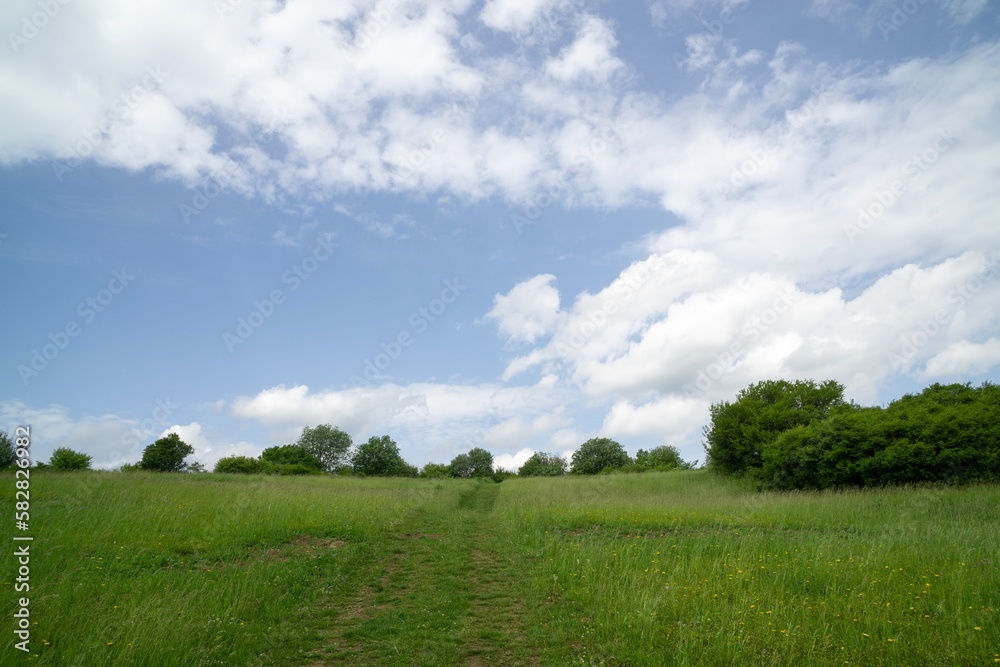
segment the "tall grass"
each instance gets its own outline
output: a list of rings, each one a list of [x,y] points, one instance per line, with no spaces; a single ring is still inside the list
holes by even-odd
[[[296,659],[309,640],[324,599],[351,585],[355,571],[376,554],[379,536],[404,522],[407,516],[435,498],[434,484],[417,480],[399,481],[341,479],[91,472],[72,474],[35,474],[32,479],[31,571],[32,655],[40,665],[198,665],[284,664]],[[7,604],[12,607],[15,600],[11,559],[7,559]],[[3,659],[20,657],[8,640]]]
[[[662,664],[955,665],[992,663],[1000,651],[997,611],[1000,607],[1000,516],[995,512],[1000,496],[998,487],[890,489],[847,492],[764,494],[701,472],[511,481],[497,506],[512,539],[537,560],[533,586],[549,589],[550,601],[541,620],[576,650],[576,663],[617,665]]]
[[[431,664],[473,654],[504,656],[514,664],[540,664],[645,665],[967,665],[1000,663],[1000,516],[1000,486],[906,488],[835,492],[760,493],[743,484],[695,471],[585,477],[510,479],[497,486],[470,481],[46,472],[32,477],[31,571],[32,661],[44,665],[315,665],[318,656],[363,655],[367,664]],[[8,611],[16,604],[14,558],[4,560]],[[8,638],[0,663],[13,664],[22,657]],[[490,642],[523,642],[515,649],[491,647]],[[365,601],[363,617],[344,614]],[[13,499],[13,482],[4,484],[9,506]]]

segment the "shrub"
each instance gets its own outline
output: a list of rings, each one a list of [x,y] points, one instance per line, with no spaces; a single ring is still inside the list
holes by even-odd
[[[168,472],[178,472],[184,469],[184,458],[194,452],[193,448],[181,440],[178,434],[172,433],[159,439],[145,448],[139,465],[144,470]]]
[[[91,456],[83,453],[77,452],[69,448],[62,447],[56,449],[53,453],[48,464],[53,469],[66,471],[73,470],[80,470],[89,469],[92,460]]]
[[[263,472],[263,467],[262,463],[259,459],[245,456],[231,456],[222,458],[217,462],[214,468],[214,473],[245,474],[259,474]]]
[[[306,451],[301,445],[295,444],[289,444],[282,446],[277,446],[264,449],[261,455],[260,459],[274,464],[291,465],[300,465],[317,470],[322,470],[323,466],[320,460]]]
[[[616,470],[629,465],[633,462],[622,446],[617,442],[608,438],[591,438],[573,453],[570,474],[596,474],[606,470]]]
[[[524,477],[539,476],[558,476],[566,474],[568,466],[567,462],[560,456],[543,452],[536,452],[520,467],[517,474]]]
[[[694,467],[693,464],[685,462],[681,457],[679,450],[675,447],[667,445],[662,445],[647,451],[641,449],[636,453],[635,463],[636,467],[641,470],[655,470],[660,471],[678,469],[689,469]]]
[[[496,467],[491,477],[495,483],[499,483],[507,479],[518,476],[515,471],[506,469],[501,467]]]
[[[423,478],[442,478],[450,476],[449,471],[449,466],[445,464],[428,463],[419,471],[419,476]]]

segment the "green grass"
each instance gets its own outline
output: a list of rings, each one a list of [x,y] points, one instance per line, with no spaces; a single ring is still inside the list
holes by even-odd
[[[32,656],[24,657],[9,638],[0,655],[0,664],[95,665],[601,665],[967,665],[1000,663],[1000,543],[1000,486],[978,486],[807,493],[758,493],[738,483],[698,471],[547,479],[511,479],[499,484],[462,480],[401,480],[91,473],[37,474],[32,478]],[[5,559],[8,619],[15,606],[14,558]],[[13,506],[13,480],[7,479],[4,494]]]

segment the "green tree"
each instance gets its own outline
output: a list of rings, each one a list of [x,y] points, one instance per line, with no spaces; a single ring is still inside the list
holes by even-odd
[[[493,457],[491,453],[482,448],[477,447],[472,449],[467,453],[456,456],[448,467],[451,477],[467,478],[480,477],[491,477],[493,473]]]
[[[844,405],[843,386],[835,381],[829,380],[817,385],[813,380],[803,381],[768,380],[756,383],[740,391],[735,401],[713,404],[710,409],[710,424],[705,429],[705,446],[710,467],[723,473],[734,474],[760,469],[764,463],[764,449],[776,440],[780,434],[797,426],[804,426],[823,419],[834,409]]]
[[[13,441],[5,430],[0,430],[0,469],[8,468],[16,464],[16,449]]]
[[[214,468],[214,473],[243,474],[260,474],[262,471],[262,462],[258,459],[245,456],[230,456],[219,459]]]
[[[540,476],[558,476],[566,474],[568,467],[567,462],[560,456],[543,452],[536,452],[519,468],[518,475],[523,477]]]
[[[652,470],[690,469],[694,465],[684,461],[681,457],[679,450],[675,447],[668,445],[662,445],[647,451],[640,449],[637,453],[635,459],[636,466],[642,469]]]
[[[423,478],[443,478],[449,476],[449,467],[447,464],[427,463],[420,471],[419,476]]]
[[[356,474],[370,476],[416,476],[417,470],[406,463],[401,457],[398,446],[388,434],[380,437],[373,437],[358,447],[352,458],[352,468]]]
[[[282,465],[300,465],[318,470],[321,470],[323,466],[319,459],[307,452],[301,445],[295,444],[287,444],[287,445],[265,448],[260,457],[262,461],[267,461],[273,464]]]
[[[180,439],[179,435],[175,433],[170,433],[166,436],[159,439],[145,448],[139,465],[143,470],[169,472],[178,472],[184,470],[184,458],[194,452],[192,447]]]
[[[91,456],[83,453],[77,452],[69,448],[62,447],[57,449],[53,452],[48,465],[54,469],[67,471],[72,470],[84,470],[89,468],[92,460]]]
[[[632,463],[631,459],[619,443],[609,438],[592,438],[579,447],[572,456],[572,462],[570,470],[571,474],[596,474],[606,470],[612,470],[622,468]]]
[[[322,465],[322,469],[328,472],[335,472],[339,467],[349,464],[350,452],[352,444],[351,437],[345,432],[328,424],[322,424],[313,428],[305,427],[297,443],[309,454],[319,460]]]

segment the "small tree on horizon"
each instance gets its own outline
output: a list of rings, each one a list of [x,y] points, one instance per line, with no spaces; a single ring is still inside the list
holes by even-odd
[[[352,441],[350,435],[340,429],[329,424],[321,424],[313,428],[304,427],[297,444],[303,448],[306,452],[320,461],[323,470],[333,472],[342,466],[349,464],[350,452]]]
[[[520,467],[517,474],[524,477],[537,476],[558,476],[563,475],[567,472],[568,465],[565,459],[560,456],[543,452],[536,452]]]
[[[570,471],[573,474],[597,474],[605,470],[612,470],[628,466],[632,461],[626,451],[617,441],[607,438],[592,438],[579,447],[572,456],[572,463]]]
[[[89,469],[91,464],[92,456],[64,447],[55,449],[48,464],[52,469],[67,471]]]
[[[398,446],[388,434],[380,437],[373,436],[365,443],[358,447],[352,459],[352,468],[356,474],[370,476],[416,476],[417,472],[415,468],[406,463],[401,457]]]
[[[170,433],[166,436],[145,447],[139,466],[142,470],[169,472],[181,472],[184,468],[184,457],[194,453],[194,449],[189,445],[180,439],[179,435],[175,433]]]

